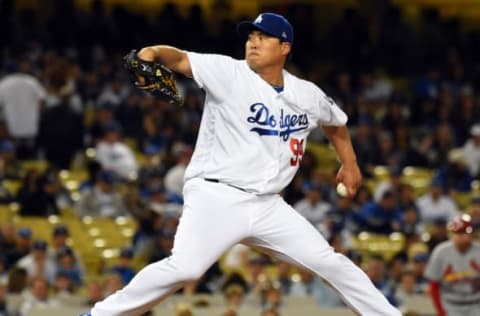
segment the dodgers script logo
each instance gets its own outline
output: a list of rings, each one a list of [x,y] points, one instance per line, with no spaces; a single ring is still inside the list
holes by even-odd
[[[267,135],[268,136],[280,136],[284,142],[289,139],[290,135],[297,132],[308,128],[308,117],[306,113],[300,114],[285,114],[283,109],[281,109],[279,118],[277,119],[274,114],[270,114],[269,108],[264,103],[255,103],[250,106],[250,111],[254,114],[246,119],[250,123],[258,125],[249,130],[257,133],[261,136]]]

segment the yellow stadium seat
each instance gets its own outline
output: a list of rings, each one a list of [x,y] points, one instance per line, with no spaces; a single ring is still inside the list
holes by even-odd
[[[24,160],[26,161],[21,161],[21,167],[24,171],[25,170],[33,169],[41,173],[45,172],[48,167],[48,161],[42,160]]]
[[[387,166],[375,166],[373,172],[375,179],[379,181],[384,181],[389,179],[390,177],[390,173]]]
[[[472,194],[469,192],[456,192],[452,194],[452,197],[457,204],[460,209],[464,209],[468,207],[472,200]]]
[[[3,181],[3,185],[8,192],[13,195],[16,195],[22,185],[22,180],[10,180],[8,179]]]
[[[396,254],[401,251],[405,248],[406,242],[404,235],[400,233],[394,233],[387,235],[374,234],[366,232],[361,232],[354,240],[354,248],[364,255],[370,256],[371,255],[380,255],[387,260],[389,260]]]

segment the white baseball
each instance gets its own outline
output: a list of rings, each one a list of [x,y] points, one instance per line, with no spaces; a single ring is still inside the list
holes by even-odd
[[[348,191],[346,185],[341,182],[340,181],[337,185],[336,190],[339,195],[343,197],[349,196],[348,195]]]

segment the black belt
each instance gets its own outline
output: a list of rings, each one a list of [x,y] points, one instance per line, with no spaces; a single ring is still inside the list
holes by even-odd
[[[221,182],[219,181],[221,180],[209,178],[204,178],[205,181],[217,183],[222,183],[232,187],[236,189],[240,190],[244,192],[248,192],[248,191],[242,188],[229,184]]]

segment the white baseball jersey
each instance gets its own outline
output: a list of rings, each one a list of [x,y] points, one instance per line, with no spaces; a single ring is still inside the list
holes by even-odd
[[[226,56],[209,54],[201,54],[189,52],[188,56],[194,79],[200,87],[206,91],[206,100],[196,147],[186,174],[186,180],[196,177],[205,178],[213,178],[260,195],[280,192],[293,178],[297,170],[305,148],[307,135],[320,124],[325,125],[346,125],[347,115],[314,84],[298,78],[283,70],[284,90],[279,93],[248,66],[245,60],[236,60]]]

